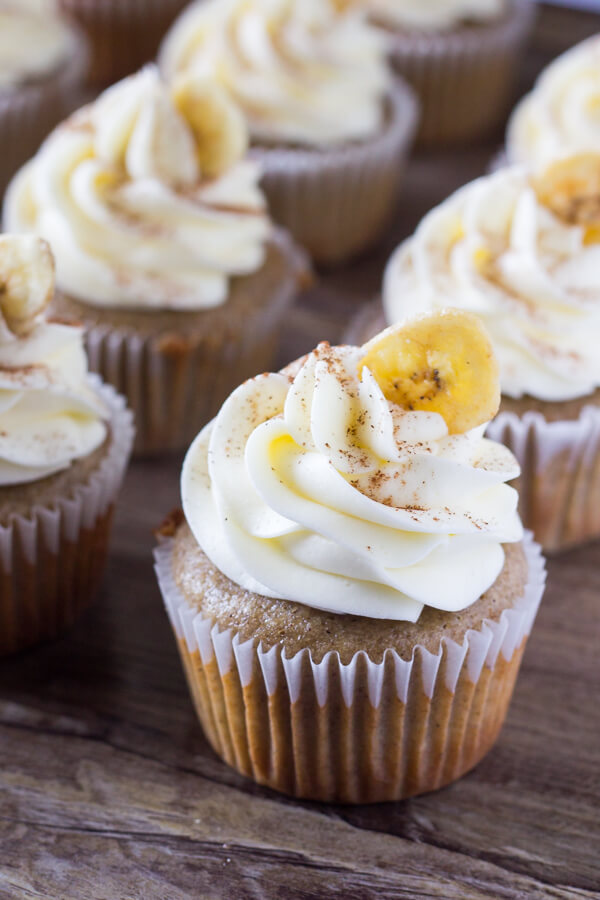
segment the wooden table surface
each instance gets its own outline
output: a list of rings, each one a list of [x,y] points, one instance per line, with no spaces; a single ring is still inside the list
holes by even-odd
[[[54,643],[0,663],[0,900],[31,898],[67,900],[218,900],[327,898],[437,898],[467,900],[486,898],[600,898],[600,543],[563,555],[549,563],[549,585],[525,658],[508,721],[494,750],[469,776],[445,790],[401,803],[362,807],[338,807],[291,801],[244,780],[218,760],[208,746],[193,713],[174,643],[151,568],[152,530],[178,501],[179,458],[132,464],[121,498],[105,585],[97,603],[72,631]],[[352,314],[377,291],[383,263],[398,240],[412,229],[424,211],[460,184],[483,171],[493,149],[489,147],[421,157],[412,162],[396,225],[379,251],[347,270],[326,276],[296,307],[280,352],[282,363],[311,348],[319,338],[338,339]],[[540,23],[527,68],[528,81],[546,59],[597,28],[599,18],[546,12]]]

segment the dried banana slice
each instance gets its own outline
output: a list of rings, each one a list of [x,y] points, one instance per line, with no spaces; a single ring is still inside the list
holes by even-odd
[[[224,88],[213,82],[189,75],[183,75],[176,79],[172,87],[172,96],[177,109],[187,121],[194,134],[197,143],[199,164],[203,175],[209,177],[217,177],[242,158],[248,148],[248,135],[244,117]]]
[[[408,410],[421,410],[439,413],[444,418],[450,434],[463,433],[492,419],[497,412],[500,401],[499,369],[490,340],[480,320],[474,314],[452,309],[420,317],[387,329],[364,345],[364,355],[359,364],[359,374],[365,366],[371,371],[387,399]]]
[[[32,235],[0,235],[0,311],[7,326],[14,334],[21,335],[27,334],[33,327],[36,319],[46,308],[53,296],[55,267],[53,255],[47,242]]]
[[[561,159],[553,163],[540,175],[534,178],[533,183],[539,200],[560,218],[569,224],[583,225],[586,230],[585,239],[586,243],[596,243],[600,238],[600,154],[589,152]]]

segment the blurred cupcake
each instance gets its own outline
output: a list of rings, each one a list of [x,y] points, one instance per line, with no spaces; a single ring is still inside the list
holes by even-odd
[[[557,157],[589,150],[600,152],[600,118],[597,113],[600,106],[600,34],[576,46],[555,60],[539,77],[532,91],[517,106],[510,119],[507,132],[506,153],[509,162],[524,164],[535,169],[547,164]]]
[[[555,550],[600,536],[600,254],[600,154],[569,158],[555,164],[535,178],[519,167],[508,167],[464,187],[425,217],[412,238],[400,246],[388,264],[384,284],[384,303],[387,321],[396,323],[413,314],[451,305],[479,314],[488,328],[500,366],[503,397],[499,415],[489,427],[487,435],[508,445],[519,460],[522,472],[519,487],[522,519],[547,550]]]
[[[87,84],[97,89],[105,87],[131,73],[155,57],[160,41],[175,18],[189,0],[58,0],[61,8],[87,35],[91,49],[91,58]]]
[[[218,78],[246,114],[255,155],[264,168],[263,185],[275,220],[286,226],[318,263],[338,263],[368,248],[380,235],[394,211],[403,167],[414,133],[417,111],[413,95],[403,83],[393,79],[385,61],[385,42],[358,11],[339,12],[329,0],[203,0],[190,6],[177,21],[163,44],[159,60],[164,73],[170,80],[183,71]]]
[[[543,590],[543,563],[529,536],[523,537],[515,491],[504,483],[519,471],[510,450],[482,438],[484,423],[495,414],[499,398],[497,369],[487,337],[476,317],[451,310],[384,333],[362,348],[321,344],[311,354],[278,374],[264,374],[241,385],[190,447],[182,473],[183,516],[175,516],[165,525],[156,555],[157,573],[200,720],[211,745],[229,764],[260,783],[300,798],[355,803],[396,800],[443,786],[473,767],[493,745],[506,715],[521,657]],[[432,377],[429,354],[435,355],[437,378]]]
[[[103,572],[114,504],[133,442],[132,417],[121,398],[95,376],[88,375],[81,328],[47,320],[44,313],[54,290],[54,267],[49,245],[33,236],[0,236],[0,450],[0,654],[11,653],[51,637],[73,621],[93,598]]]
[[[533,0],[440,0],[432,3],[421,0],[360,0],[370,12],[372,20],[391,35],[391,59],[395,69],[411,83],[421,100],[422,112],[418,140],[424,144],[464,141],[488,135],[500,125],[509,107],[521,53],[532,26],[534,11]]]
[[[172,92],[162,83],[155,68],[151,66],[110,89],[55,130],[36,155],[15,178],[5,200],[5,226],[12,231],[34,232],[50,241],[57,261],[57,293],[53,308],[59,316],[84,322],[90,365],[127,397],[136,415],[136,452],[153,453],[184,448],[240,380],[269,368],[282,321],[295,292],[298,273],[297,257],[291,242],[272,228],[258,184],[259,168],[245,157],[246,135],[244,120],[225,92],[215,84],[191,78],[179,79]]]
[[[9,180],[19,166],[33,153],[50,130],[76,105],[87,62],[86,44],[81,35],[58,16],[53,0],[0,0],[0,131],[2,135],[2,152],[0,158],[0,197]]]

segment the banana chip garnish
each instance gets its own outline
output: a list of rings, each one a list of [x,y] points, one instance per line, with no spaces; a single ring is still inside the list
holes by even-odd
[[[41,313],[45,310],[53,296],[55,280],[55,268],[53,255],[47,242],[32,235],[0,235],[0,311],[7,327],[16,335],[23,336],[31,331]]]
[[[438,413],[444,418],[450,434],[460,434],[491,420],[497,412],[500,401],[499,369],[490,340],[479,318],[471,313],[451,309],[416,318],[402,324],[388,328],[365,345],[364,355],[359,364],[359,373],[367,366],[388,400],[407,410],[419,410]]]

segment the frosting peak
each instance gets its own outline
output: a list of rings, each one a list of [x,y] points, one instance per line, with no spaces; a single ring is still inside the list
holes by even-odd
[[[247,141],[244,119],[220,86],[197,78],[181,79],[169,89],[161,80],[155,67],[150,66],[107,90],[96,102],[83,109],[57,128],[12,182],[5,200],[5,226],[13,231],[35,233],[51,242],[56,259],[59,289],[79,300],[101,306],[195,310],[225,303],[230,277],[253,272],[262,265],[271,228],[258,182],[260,172],[253,162],[243,159]]]
[[[253,139],[260,141],[276,141],[321,146],[368,138],[382,126],[385,100],[390,78],[385,58],[384,36],[367,24],[364,14],[350,5],[345,10],[329,0],[203,0],[191,5],[176,22],[165,40],[161,54],[161,66],[169,79],[182,72],[193,72],[216,79],[228,90],[245,113]]]
[[[564,53],[542,72],[533,89],[517,106],[511,117],[507,133],[507,152],[510,162],[539,167],[564,154],[600,149],[600,35],[596,35]]]
[[[73,460],[91,454],[105,440],[107,412],[103,403],[88,383],[87,362],[83,344],[83,329],[46,321],[42,314],[53,291],[53,262],[48,246],[30,237],[6,235],[0,237],[0,306],[3,318],[0,327],[0,485],[8,485],[36,480],[68,467]]]
[[[425,605],[455,611],[470,605],[493,583],[503,566],[502,542],[519,541],[522,531],[516,509],[517,493],[504,483],[518,474],[518,465],[509,450],[482,438],[482,428],[451,436],[440,413],[406,410],[387,400],[369,368],[358,365],[364,353],[361,348],[320,345],[292,373],[266,374],[247,381],[232,394],[214,421],[205,427],[190,448],[181,474],[184,512],[197,541],[217,567],[240,586],[254,592],[346,614],[415,621]]]

